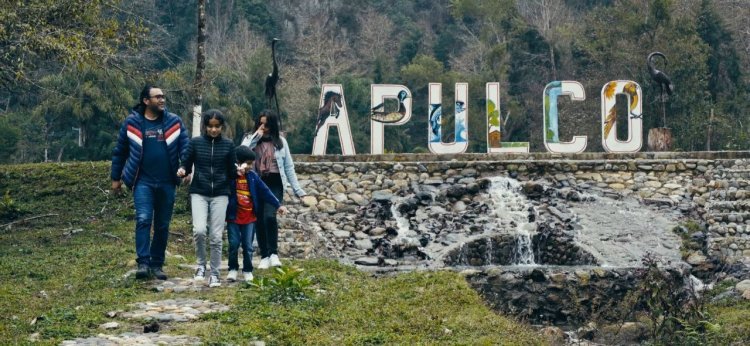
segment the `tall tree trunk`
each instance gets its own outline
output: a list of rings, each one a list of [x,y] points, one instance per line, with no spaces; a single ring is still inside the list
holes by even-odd
[[[557,72],[555,58],[554,48],[552,44],[550,43],[549,47],[550,55],[550,61],[552,69],[553,79],[553,80],[557,80]]]
[[[647,142],[649,151],[653,152],[657,152],[670,151],[672,147],[672,136],[671,129],[667,128],[653,128],[649,130],[648,137],[648,142]]]
[[[711,146],[712,128],[714,116],[714,110],[715,109],[711,108],[710,113],[709,120],[707,128],[707,132],[706,149],[707,151],[711,151]]]
[[[198,34],[196,60],[196,72],[193,87],[193,105],[192,136],[194,137],[200,135],[201,118],[202,108],[202,92],[204,80],[205,60],[205,46],[206,36],[205,13],[205,0],[198,0]]]

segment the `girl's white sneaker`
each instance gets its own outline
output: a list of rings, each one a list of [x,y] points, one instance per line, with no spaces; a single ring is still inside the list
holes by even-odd
[[[278,267],[282,266],[282,264],[277,254],[272,254],[270,257],[270,265],[274,267]]]
[[[238,274],[237,270],[230,270],[227,275],[226,280],[227,278],[227,281],[233,282],[237,280],[237,274]]]
[[[262,258],[258,267],[260,269],[267,269],[269,268],[271,264],[269,256],[265,258]]]

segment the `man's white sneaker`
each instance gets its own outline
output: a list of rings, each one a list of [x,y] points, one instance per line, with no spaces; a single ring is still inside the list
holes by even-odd
[[[252,281],[254,277],[252,272],[243,272],[244,279],[246,282],[250,282]]]
[[[282,266],[282,264],[277,254],[272,254],[270,257],[270,265],[274,267],[278,267]]]
[[[203,281],[205,278],[205,266],[201,266],[199,265],[196,270],[194,277],[194,280],[197,281]]]
[[[226,276],[227,281],[234,282],[237,280],[237,274],[238,274],[237,270],[230,270],[229,272],[228,270],[227,278]]]
[[[209,279],[209,287],[220,287],[221,285],[221,283],[219,277],[215,275],[211,275]]]
[[[258,267],[260,269],[267,269],[270,267],[271,263],[269,256],[265,258],[262,258]]]

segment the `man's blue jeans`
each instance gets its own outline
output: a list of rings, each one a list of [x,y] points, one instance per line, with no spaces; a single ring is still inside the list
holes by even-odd
[[[243,272],[247,273],[253,271],[252,260],[253,252],[253,248],[252,244],[255,231],[255,223],[246,224],[240,225],[233,222],[228,222],[227,227],[229,247],[228,254],[228,270],[239,270],[238,255],[238,250],[240,246],[242,247],[243,263]]]
[[[153,268],[161,268],[164,263],[169,230],[175,199],[175,185],[171,183],[150,183],[141,181],[136,183],[134,190],[134,200],[136,225],[135,232],[135,243],[138,263],[147,265]],[[151,240],[151,231],[153,223],[153,240]]]

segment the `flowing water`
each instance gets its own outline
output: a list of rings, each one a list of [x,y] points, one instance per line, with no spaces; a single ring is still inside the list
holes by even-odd
[[[528,222],[528,213],[529,203],[525,196],[521,193],[521,184],[516,180],[511,178],[498,176],[490,178],[491,185],[488,192],[489,192],[493,205],[492,216],[500,222],[515,225],[516,245],[513,255],[513,264],[518,265],[535,265],[531,237],[536,228],[536,224]]]

